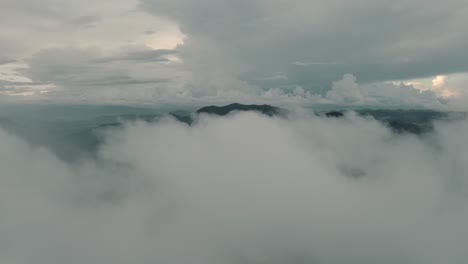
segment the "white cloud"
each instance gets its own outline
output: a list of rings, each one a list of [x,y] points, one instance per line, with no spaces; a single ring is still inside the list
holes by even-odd
[[[337,81],[333,83],[331,90],[327,92],[327,98],[335,102],[347,104],[362,103],[363,99],[364,99],[362,93],[361,89],[356,82],[356,78],[350,74],[344,75],[342,80]]]
[[[468,101],[467,91],[468,75],[465,71],[460,73],[456,73],[445,75],[437,75],[424,78],[413,79],[401,81],[395,81],[395,85],[402,83],[407,86],[412,86],[423,93],[435,95],[442,104],[449,109],[454,110],[463,111],[467,109]]]
[[[432,84],[433,88],[438,89],[443,88],[447,83],[447,76],[443,75],[438,75],[432,80]]]
[[[341,105],[351,105],[388,107],[397,108],[401,107],[406,108],[433,108],[440,109],[448,106],[441,104],[437,93],[429,90],[421,90],[418,85],[415,87],[413,82],[392,82],[377,82],[362,84],[357,83],[356,77],[350,74],[345,74],[342,79],[333,83],[332,87],[327,93],[325,98],[334,104]]]
[[[225,118],[204,117],[193,127],[170,121],[154,124],[138,123],[129,125],[123,130],[110,133],[98,159],[74,164],[64,164],[44,149],[33,148],[12,136],[0,131],[0,165],[2,172],[0,179],[0,262],[12,264],[101,263],[216,263],[294,263],[298,261],[325,263],[402,263],[415,264],[464,263],[467,257],[468,230],[466,226],[468,219],[467,195],[468,191],[466,139],[468,125],[466,121],[439,126],[433,138],[437,145],[412,136],[396,136],[376,122],[351,115],[343,119],[324,120],[316,117],[295,117],[290,120],[271,119],[253,114],[240,114]]]

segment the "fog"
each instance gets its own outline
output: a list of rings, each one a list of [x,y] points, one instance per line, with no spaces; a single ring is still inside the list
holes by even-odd
[[[451,264],[466,263],[468,254],[468,121],[456,121],[436,124],[434,133],[422,137],[406,134],[394,134],[379,122],[350,113],[343,119],[327,119],[305,114],[298,114],[287,119],[266,117],[252,113],[239,113],[224,117],[201,116],[192,127],[168,118],[156,123],[134,122],[109,130],[96,157],[66,163],[44,147],[31,146],[11,133],[0,130],[0,264],[68,264],[89,263],[104,264],[143,263],[194,264],[253,263],[397,264]]]

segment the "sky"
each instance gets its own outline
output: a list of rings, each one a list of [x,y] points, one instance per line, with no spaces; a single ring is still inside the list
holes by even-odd
[[[319,105],[324,104],[352,106],[362,105],[388,107],[419,107],[449,109],[465,109],[468,104],[468,29],[468,2],[464,0],[430,1],[416,0],[352,0],[311,1],[305,0],[199,0],[126,0],[85,2],[74,0],[0,0],[0,101],[13,102],[152,104],[167,102],[184,104],[214,102],[267,102],[281,104]]]

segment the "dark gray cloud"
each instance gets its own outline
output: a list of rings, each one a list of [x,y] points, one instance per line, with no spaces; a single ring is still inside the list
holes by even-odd
[[[102,19],[100,16],[96,15],[84,15],[86,16],[82,16],[75,19],[73,19],[72,24],[74,24],[79,27],[91,27],[101,20]]]
[[[168,1],[164,0],[143,0],[142,5],[144,9],[157,15],[169,17],[180,23],[181,29],[189,37],[185,49],[187,53],[196,52],[206,56],[195,56],[193,64],[210,67],[215,59],[220,64],[233,64],[233,74],[251,77],[282,72],[287,74],[290,84],[297,84],[313,90],[327,89],[344,74],[352,73],[362,82],[406,79],[458,72],[468,71],[468,55],[464,50],[468,43],[468,31],[464,25],[468,23],[467,18],[468,4],[465,0],[435,1],[372,1],[368,0],[350,1],[335,0],[331,1],[278,0],[272,1],[224,1],[206,0],[194,2],[187,0]],[[225,57],[209,56],[214,52],[221,52]],[[306,63],[297,65],[298,61]]]
[[[155,50],[151,49],[145,49],[147,50],[131,51],[124,54],[115,55],[115,56],[101,58],[96,60],[96,62],[102,62],[106,63],[114,61],[135,61],[158,62],[166,62],[171,61],[167,57],[167,55],[172,55],[177,53],[176,50],[162,49]]]

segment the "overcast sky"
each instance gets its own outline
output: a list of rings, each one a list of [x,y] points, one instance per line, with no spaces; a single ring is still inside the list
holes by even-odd
[[[431,0],[345,0],[155,0],[80,1],[76,0],[0,0],[0,101],[31,102],[150,103],[167,102],[179,103],[240,101],[245,102],[265,101],[280,103],[403,106],[443,108],[462,108],[468,103],[468,0],[435,1]]]

